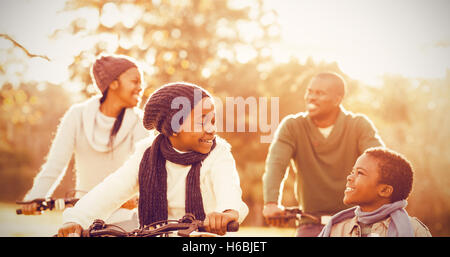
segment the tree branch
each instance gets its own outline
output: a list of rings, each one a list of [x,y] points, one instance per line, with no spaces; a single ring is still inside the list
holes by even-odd
[[[2,37],[10,41],[16,46],[20,48],[31,58],[37,57],[42,58],[48,61],[51,61],[47,56],[34,54],[30,53],[27,49],[15,40],[8,35],[6,34],[0,34],[0,37]]]

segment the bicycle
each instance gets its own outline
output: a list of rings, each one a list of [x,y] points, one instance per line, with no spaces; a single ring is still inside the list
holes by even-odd
[[[195,219],[193,214],[188,213],[178,220],[168,220],[158,221],[148,225],[146,225],[142,228],[127,232],[119,226],[111,224],[106,224],[103,220],[97,219],[90,225],[88,229],[82,231],[81,237],[158,237],[156,236],[167,237],[171,234],[176,231],[178,236],[183,237],[190,237],[192,232],[196,231],[199,232],[205,232],[203,221]],[[239,230],[239,222],[233,221],[227,224],[227,232],[235,232]]]

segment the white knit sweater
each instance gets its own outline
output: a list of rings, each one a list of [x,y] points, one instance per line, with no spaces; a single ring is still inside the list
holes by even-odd
[[[124,165],[115,172],[109,176],[81,199],[73,208],[66,209],[63,214],[63,222],[76,222],[86,229],[96,219],[105,219],[126,200],[132,195],[136,194],[139,190],[138,176],[140,163],[145,150],[151,145],[154,138],[148,138],[143,140],[136,145],[136,151]],[[240,182],[234,159],[231,153],[231,146],[224,140],[218,137],[216,139],[217,145],[203,162],[200,172],[200,186],[206,215],[214,211],[221,212],[228,209],[233,209],[239,212],[239,222],[242,222],[248,213],[248,207],[242,200],[242,192],[240,186]],[[190,169],[191,165],[185,166],[166,161],[166,167],[168,175],[167,182],[168,219],[180,219],[185,213],[185,202],[186,176]]]
[[[100,105],[99,96],[95,96],[81,103],[73,105],[65,114],[62,119],[58,128],[46,161],[39,173],[35,178],[32,188],[25,197],[25,200],[31,200],[37,198],[42,198],[51,196],[54,190],[58,185],[73,154],[75,158],[76,178],[76,190],[89,191],[111,173],[120,167],[129,157],[134,151],[136,142],[152,134],[143,127],[142,118],[143,115],[141,110],[137,108],[128,108],[125,112],[122,124],[114,140],[113,151],[104,139],[108,138],[112,125],[104,120],[99,120]],[[104,126],[111,126],[109,129]]]

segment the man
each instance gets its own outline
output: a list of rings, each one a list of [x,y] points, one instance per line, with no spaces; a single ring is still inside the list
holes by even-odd
[[[307,88],[305,96],[307,111],[285,117],[278,127],[268,153],[263,181],[264,204],[263,215],[271,226],[280,222],[272,218],[281,215],[284,207],[278,204],[280,197],[280,186],[290,161],[292,160],[296,177],[296,197],[303,212],[315,217],[302,217],[298,224],[296,236],[317,236],[330,216],[348,207],[343,204],[342,200],[347,176],[356,160],[369,147],[385,146],[374,127],[367,117],[347,111],[340,105],[345,93],[345,83],[342,77],[335,73],[327,72],[316,75],[311,81]]]

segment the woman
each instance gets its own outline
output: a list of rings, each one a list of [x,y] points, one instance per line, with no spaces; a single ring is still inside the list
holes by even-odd
[[[142,76],[136,64],[128,58],[123,56],[103,56],[96,60],[91,70],[91,75],[102,95],[93,97],[81,103],[73,105],[66,113],[62,119],[48,155],[47,160],[34,180],[33,186],[23,200],[27,201],[37,198],[50,197],[59,183],[73,154],[75,154],[76,182],[76,191],[89,191],[111,173],[121,166],[134,150],[135,142],[149,135],[148,131],[142,126],[142,111],[136,107],[140,99]],[[25,215],[40,214],[35,203],[22,205],[22,210]],[[133,198],[124,206],[128,209],[135,209],[137,198]],[[116,220],[112,215],[111,219]]]

